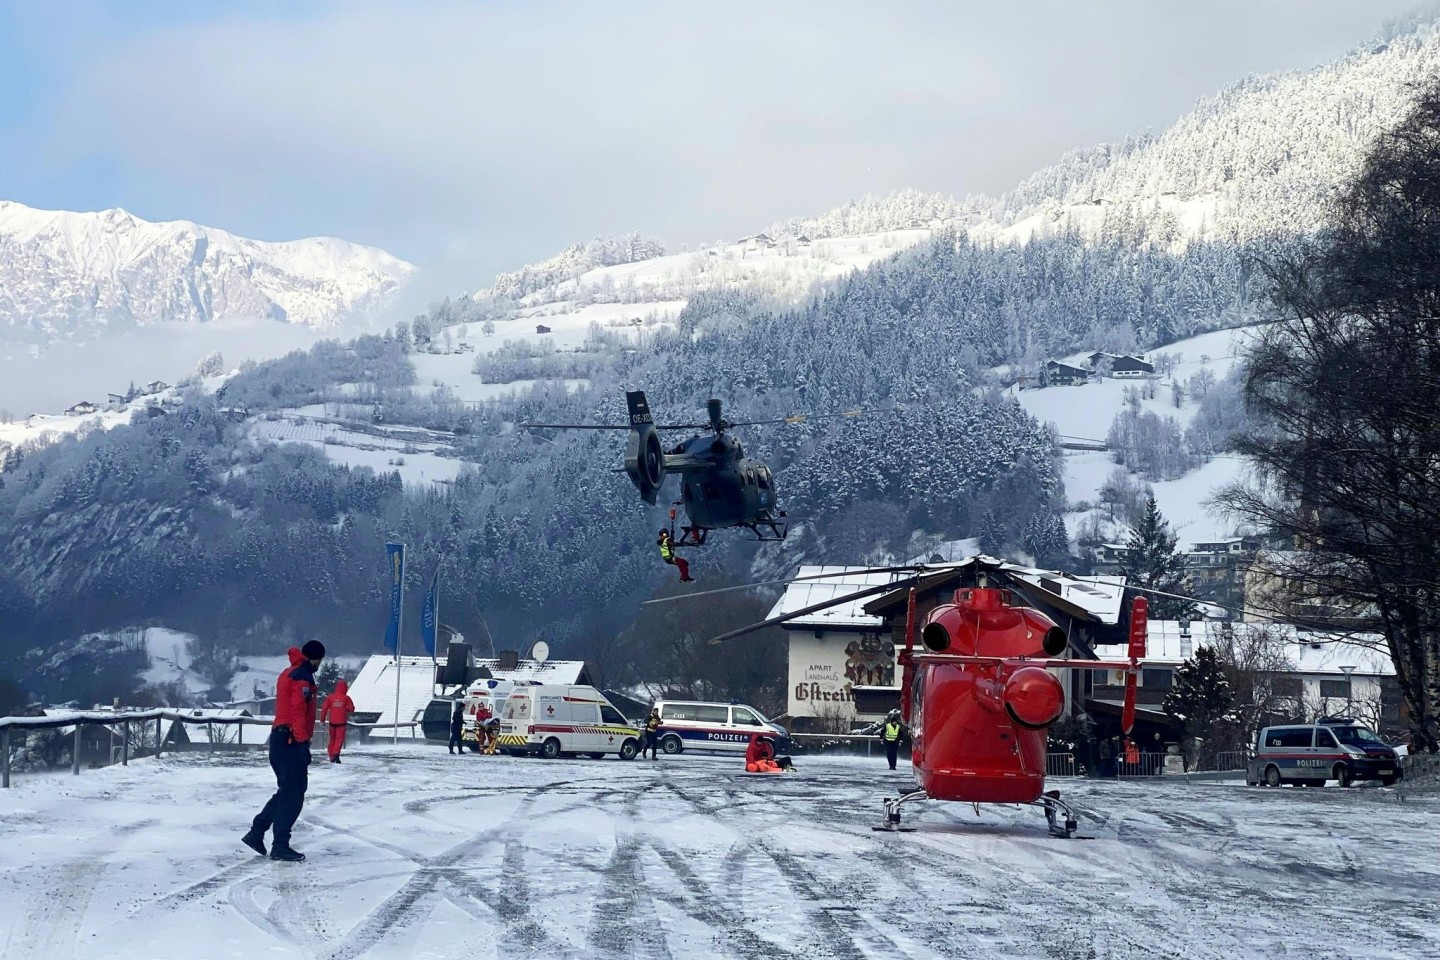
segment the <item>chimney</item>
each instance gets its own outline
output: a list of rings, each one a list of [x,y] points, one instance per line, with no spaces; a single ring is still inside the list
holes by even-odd
[[[519,660],[519,653],[515,650],[502,650],[497,653],[497,667],[501,670],[514,670],[518,668]]]

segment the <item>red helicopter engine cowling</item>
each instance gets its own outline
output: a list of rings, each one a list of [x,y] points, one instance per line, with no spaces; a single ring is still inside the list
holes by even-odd
[[[1064,693],[1062,685],[1052,674],[1038,667],[1024,667],[1012,674],[1005,682],[1003,696],[1005,710],[1012,720],[1024,727],[1032,729],[1043,729],[1058,720],[1064,706]]]

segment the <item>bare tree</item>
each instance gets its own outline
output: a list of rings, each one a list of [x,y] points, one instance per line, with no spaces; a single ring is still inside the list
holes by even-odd
[[[1440,84],[1431,84],[1399,127],[1379,140],[1338,205],[1335,228],[1324,242],[1297,255],[1272,257],[1259,264],[1270,280],[1276,320],[1259,338],[1245,380],[1245,399],[1253,424],[1235,445],[1256,467],[1258,482],[1229,486],[1218,498],[1234,515],[1293,542],[1297,550],[1286,574],[1314,601],[1368,610],[1385,636],[1410,715],[1412,741],[1417,749],[1440,751],[1440,468],[1440,275],[1434,268],[1440,261]]]

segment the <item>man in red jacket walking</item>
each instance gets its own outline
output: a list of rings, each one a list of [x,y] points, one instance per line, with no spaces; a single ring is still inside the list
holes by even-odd
[[[344,746],[348,719],[356,711],[353,701],[348,695],[348,683],[343,679],[339,679],[334,690],[326,699],[321,708],[321,715],[329,726],[327,752],[331,763],[340,763],[340,754]]]
[[[272,860],[303,861],[304,855],[290,847],[291,830],[302,808],[308,783],[308,767],[311,761],[310,747],[316,716],[316,695],[315,672],[325,654],[325,647],[318,641],[311,640],[301,648],[291,647],[288,652],[290,664],[277,680],[275,716],[269,741],[269,761],[277,780],[277,790],[253,821],[251,829],[241,839],[244,844],[262,855],[266,854],[264,839],[266,831],[273,829],[273,843],[268,855]]]

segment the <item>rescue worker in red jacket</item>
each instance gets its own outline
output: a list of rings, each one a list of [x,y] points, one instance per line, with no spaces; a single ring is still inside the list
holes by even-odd
[[[321,708],[321,715],[329,726],[327,752],[331,763],[340,763],[340,754],[344,746],[348,720],[355,711],[353,700],[348,696],[348,683],[343,679],[339,679],[334,690],[326,699]]]
[[[300,648],[291,647],[288,652],[290,664],[277,678],[275,716],[268,745],[269,761],[277,781],[277,790],[253,821],[251,829],[241,838],[244,844],[262,855],[266,854],[264,839],[267,830],[273,830],[273,843],[269,852],[270,860],[303,861],[305,856],[290,846],[291,830],[302,809],[308,784],[308,767],[311,761],[310,744],[316,718],[316,687],[314,676],[325,654],[325,647],[318,641],[310,640]]]

